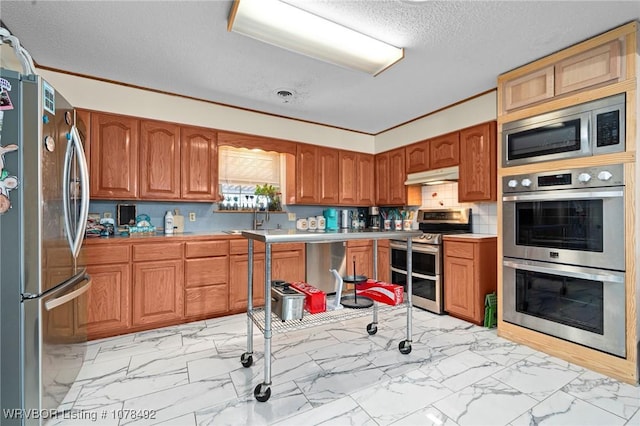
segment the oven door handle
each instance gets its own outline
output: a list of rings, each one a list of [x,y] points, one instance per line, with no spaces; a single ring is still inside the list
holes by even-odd
[[[547,193],[524,194],[503,196],[502,201],[526,201],[563,200],[586,199],[609,198],[620,198],[624,196],[624,191],[621,189],[613,191],[611,190],[579,192],[567,191],[560,191],[551,193],[544,191]]]
[[[432,254],[437,255],[440,250],[439,246],[433,246],[428,244],[412,243],[412,253],[419,253]],[[390,243],[390,249],[400,250],[407,251],[407,247],[406,244],[398,244]]]
[[[553,268],[534,265],[522,262],[507,260],[503,260],[503,265],[510,268],[556,275],[562,274],[564,276],[581,279],[586,279],[594,281],[600,281],[616,283],[624,283],[624,276],[602,273],[599,274],[571,271],[561,267],[559,264],[557,268]]]

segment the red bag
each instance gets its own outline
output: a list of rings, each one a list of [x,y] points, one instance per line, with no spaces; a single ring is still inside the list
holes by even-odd
[[[297,290],[298,290],[306,295],[305,302],[305,310],[312,314],[318,313],[326,311],[326,293],[309,284],[302,282],[294,282],[289,285]]]
[[[370,279],[363,283],[357,284],[357,294],[361,295],[382,303],[390,305],[397,305],[403,302],[404,287],[400,285],[377,281]]]

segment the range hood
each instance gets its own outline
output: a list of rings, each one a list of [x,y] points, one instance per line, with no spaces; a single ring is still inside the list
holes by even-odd
[[[427,185],[443,183],[447,182],[458,181],[459,173],[459,168],[457,165],[452,167],[444,168],[409,174],[405,183],[405,185]]]

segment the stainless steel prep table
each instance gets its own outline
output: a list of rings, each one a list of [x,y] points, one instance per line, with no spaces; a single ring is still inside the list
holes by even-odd
[[[264,334],[264,382],[255,387],[254,395],[258,401],[265,402],[271,397],[271,338],[274,324],[281,330],[293,330],[345,320],[365,315],[368,309],[344,309],[309,315],[300,320],[282,322],[276,321],[272,323],[271,296],[271,244],[298,242],[303,243],[342,242],[350,240],[373,240],[373,269],[377,279],[377,239],[407,239],[407,276],[406,301],[396,306],[380,306],[376,301],[373,305],[373,321],[367,327],[367,332],[374,335],[377,330],[378,312],[407,307],[407,329],[406,340],[401,341],[398,346],[401,353],[406,354],[411,353],[412,333],[412,304],[410,295],[412,294],[412,243],[411,238],[423,234],[420,230],[404,231],[330,231],[322,232],[287,230],[268,230],[243,231],[242,236],[248,239],[248,288],[247,331],[247,351],[241,357],[241,362],[244,367],[250,367],[253,363],[253,325],[257,325]],[[253,241],[265,242],[265,305],[263,309],[253,309]]]

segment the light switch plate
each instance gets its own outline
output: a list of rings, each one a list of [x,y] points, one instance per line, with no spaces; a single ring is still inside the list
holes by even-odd
[[[189,221],[191,222],[195,222],[196,220],[196,213],[194,212],[190,212],[189,215]]]
[[[289,212],[288,215],[288,220],[291,221],[295,221],[296,219],[296,213],[294,212]]]

